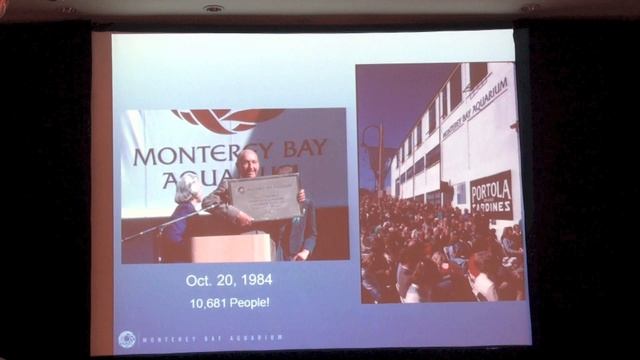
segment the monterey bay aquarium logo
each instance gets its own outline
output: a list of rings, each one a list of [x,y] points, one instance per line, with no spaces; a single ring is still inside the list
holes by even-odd
[[[120,333],[118,337],[118,344],[123,348],[128,349],[134,346],[135,342],[136,342],[136,338],[133,332],[127,330]]]
[[[234,134],[252,129],[256,127],[258,123],[264,122],[273,119],[282,113],[285,109],[251,109],[233,112],[229,109],[193,109],[185,111],[172,109],[172,113],[180,119],[197,126],[199,125],[203,126],[210,131],[218,134],[227,135]]]

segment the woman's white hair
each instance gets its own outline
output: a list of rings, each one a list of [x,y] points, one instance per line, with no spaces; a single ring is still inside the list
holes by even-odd
[[[175,197],[174,199],[176,203],[180,204],[188,202],[193,199],[194,195],[196,195],[192,188],[194,184],[199,181],[198,177],[192,173],[185,173],[180,179],[177,184]]]

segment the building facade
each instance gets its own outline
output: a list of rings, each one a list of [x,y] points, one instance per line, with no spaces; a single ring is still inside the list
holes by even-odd
[[[500,229],[520,222],[523,213],[518,126],[517,100],[514,63],[461,63],[453,71],[434,97],[427,102],[425,111],[402,143],[391,163],[391,194],[400,199],[412,199],[437,205],[448,205],[468,210],[472,213],[481,211],[488,215],[494,227]]]

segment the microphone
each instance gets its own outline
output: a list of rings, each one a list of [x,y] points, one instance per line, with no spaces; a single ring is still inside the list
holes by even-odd
[[[204,207],[197,211],[198,213],[203,211],[207,211],[215,208],[221,205],[220,203],[216,204],[213,204],[207,207]]]
[[[190,217],[198,214],[203,211],[214,209],[222,204],[214,204],[204,208],[199,209],[201,210],[197,210],[188,214],[153,227],[147,229],[122,239],[121,238],[121,243],[146,234],[153,231],[160,230],[159,234],[161,235],[164,228],[172,224]]]

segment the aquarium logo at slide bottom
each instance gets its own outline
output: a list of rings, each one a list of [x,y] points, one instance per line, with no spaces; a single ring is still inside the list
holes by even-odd
[[[118,337],[118,344],[123,348],[127,349],[132,348],[136,341],[136,338],[134,334],[130,331],[126,330],[121,332]]]
[[[218,334],[195,336],[197,335],[179,335],[156,335],[154,336],[138,334],[137,337],[132,331],[124,330],[118,336],[118,344],[121,348],[130,349],[135,345],[142,346],[152,346],[166,343],[179,344],[190,344],[202,342],[205,343],[216,343],[220,344],[225,343],[237,343],[241,342],[245,343],[256,342],[254,343],[276,342],[284,341],[284,335],[276,333],[231,334],[227,335]]]

